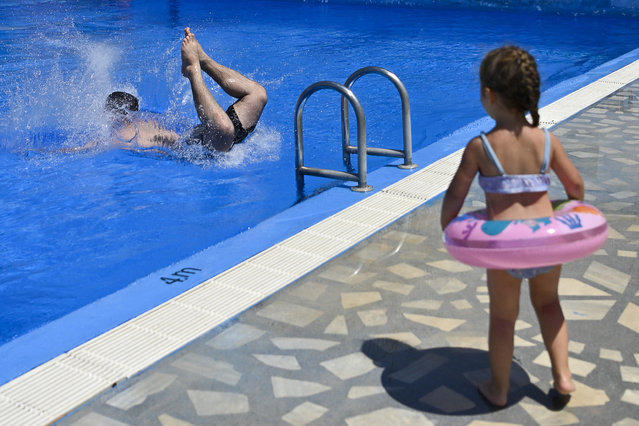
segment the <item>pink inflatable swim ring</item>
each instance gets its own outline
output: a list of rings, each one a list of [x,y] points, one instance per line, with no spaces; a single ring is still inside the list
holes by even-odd
[[[606,219],[596,207],[580,201],[553,201],[554,216],[534,219],[518,220],[487,220],[485,210],[473,211],[456,218],[447,226],[444,232],[445,245],[450,254],[458,260],[469,265],[493,269],[514,269],[533,268],[561,264],[586,257],[603,246],[608,236],[608,227]]]

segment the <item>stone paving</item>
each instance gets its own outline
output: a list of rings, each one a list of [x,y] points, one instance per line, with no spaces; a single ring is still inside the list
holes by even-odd
[[[561,409],[547,392],[551,386],[549,362],[530,301],[522,297],[509,404],[504,410],[492,410],[478,394],[475,383],[488,375],[487,333],[488,323],[488,297],[484,271],[455,262],[444,250],[439,225],[439,203],[424,206],[224,325],[90,402],[59,422],[64,425],[307,425],[422,425],[545,424],[639,425],[639,274],[637,256],[639,249],[638,189],[639,141],[639,79],[553,129],[586,179],[587,200],[602,209],[610,223],[610,236],[604,248],[589,258],[565,265],[559,290],[571,337],[570,363],[578,388],[567,406]],[[467,203],[468,209],[481,207],[483,195],[475,183]],[[562,199],[559,182],[554,178],[551,196]]]

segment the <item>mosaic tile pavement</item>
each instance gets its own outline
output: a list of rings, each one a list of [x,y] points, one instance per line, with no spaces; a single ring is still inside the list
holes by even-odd
[[[444,250],[439,227],[439,203],[422,207],[231,321],[214,330],[131,379],[106,392],[59,422],[64,425],[287,425],[483,425],[487,424],[546,425],[592,424],[603,425],[639,425],[639,227],[637,166],[639,162],[639,79],[553,129],[586,179],[587,200],[600,208],[610,221],[610,236],[604,248],[591,257],[564,266],[560,290],[571,339],[570,362],[578,387],[568,405],[560,410],[548,393],[552,376],[534,313],[523,290],[517,334],[509,407],[494,412],[478,395],[475,384],[488,374],[487,334],[488,322],[488,297],[484,271],[455,262]],[[482,207],[482,194],[475,184],[468,201],[468,209]],[[562,198],[559,182],[555,179],[551,195]]]

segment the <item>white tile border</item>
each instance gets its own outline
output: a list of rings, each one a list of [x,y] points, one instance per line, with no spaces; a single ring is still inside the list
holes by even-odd
[[[48,424],[61,418],[82,404],[168,355],[215,327],[237,315],[441,193],[446,189],[462,156],[459,150],[354,205],[266,250],[151,310],[36,368],[0,387],[0,411],[3,423],[14,425],[31,425]],[[639,77],[639,60],[628,65],[568,95],[540,110],[541,122],[547,126],[557,124],[610,94]]]
[[[569,94],[545,107],[540,110],[540,122],[547,127],[557,124],[582,110],[586,107],[593,104],[631,82],[637,79],[639,70],[639,61],[636,61],[618,70],[613,72],[602,78]]]

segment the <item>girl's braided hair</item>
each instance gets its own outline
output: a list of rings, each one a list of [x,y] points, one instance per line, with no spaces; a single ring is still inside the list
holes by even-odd
[[[539,126],[538,104],[540,96],[540,78],[534,57],[526,51],[516,46],[505,46],[489,52],[484,59],[480,68],[480,77],[482,88],[489,88],[500,94],[507,107],[516,109],[523,112],[530,112],[534,126]]]

